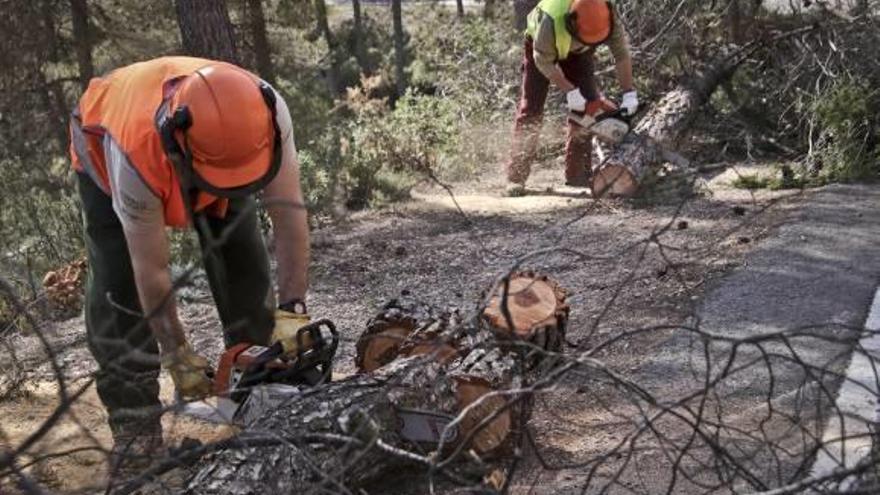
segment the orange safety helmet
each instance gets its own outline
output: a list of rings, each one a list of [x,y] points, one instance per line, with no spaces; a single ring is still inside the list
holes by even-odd
[[[607,0],[573,0],[566,18],[566,23],[569,33],[584,45],[597,45],[606,41],[612,33],[613,21],[613,9]]]
[[[178,172],[182,185],[190,196],[200,190],[216,196],[231,198],[246,196],[263,188],[276,176],[281,164],[281,137],[276,118],[275,92],[268,85],[241,69],[227,64],[218,64],[205,67],[179,81],[174,96],[161,107],[158,122],[164,150]]]

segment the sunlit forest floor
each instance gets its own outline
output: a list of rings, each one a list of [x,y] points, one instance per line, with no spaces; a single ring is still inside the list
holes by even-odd
[[[473,311],[480,296],[494,278],[507,271],[518,258],[543,250],[523,265],[555,277],[570,291],[571,317],[568,336],[569,343],[587,347],[625,330],[659,324],[677,325],[686,320],[708,283],[740,264],[751,248],[772,233],[804,196],[799,192],[749,192],[728,186],[738,172],[706,177],[702,194],[692,198],[644,206],[629,201],[606,199],[596,202],[581,190],[560,187],[561,168],[554,164],[538,168],[529,183],[532,194],[519,198],[504,198],[500,174],[489,170],[479,181],[452,185],[452,196],[443,188],[426,184],[415,191],[413,200],[384,209],[357,214],[340,224],[313,232],[310,310],[314,317],[331,317],[343,333],[336,367],[337,379],[354,372],[354,344],[367,319],[384,303],[405,290],[431,303]],[[111,445],[104,412],[92,388],[78,402],[59,428],[55,428],[33,452],[84,450],[44,463],[35,476],[58,490],[71,493],[101,486],[106,470],[103,453],[88,447]],[[0,404],[0,414],[13,445],[36,428],[58,403],[53,376],[35,335],[20,335],[14,344],[28,374],[27,385],[17,396]],[[599,431],[589,440],[559,431],[553,418],[562,415],[587,424],[597,418],[578,418],[582,393],[576,383],[563,382],[558,393],[543,396],[532,421],[541,427],[543,441],[559,460],[615,439],[612,431]],[[206,288],[199,283],[185,291],[182,315],[194,346],[216,358],[221,350],[220,328]],[[95,370],[85,344],[83,320],[79,317],[44,328],[74,388]],[[207,441],[226,435],[230,429],[194,422],[169,413],[165,415],[166,439],[171,446],[188,436]],[[619,348],[602,357],[618,370],[635,371],[648,356],[645,351],[671,337],[668,329],[643,336],[639,353]],[[670,225],[659,237],[666,249],[662,252],[641,242]],[[170,404],[171,382],[163,375],[163,399]],[[562,248],[583,253],[584,258],[550,248]],[[738,168],[755,173],[755,166]]]

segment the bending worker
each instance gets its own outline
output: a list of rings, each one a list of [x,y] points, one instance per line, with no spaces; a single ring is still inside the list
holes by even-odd
[[[512,195],[523,194],[531,163],[535,158],[545,102],[551,82],[566,95],[568,111],[596,114],[603,110],[617,109],[615,105],[603,98],[598,88],[594,73],[594,53],[599,44],[609,45],[615,61],[618,80],[623,91],[621,106],[624,112],[630,115],[638,110],[638,97],[633,85],[632,64],[628,37],[621,19],[612,3],[604,0],[542,0],[529,15],[523,56],[521,97],[515,123],[512,154],[507,165],[507,194]],[[576,187],[590,187],[592,146],[590,136],[578,131],[575,124],[569,122],[565,154],[565,184]]]
[[[71,154],[82,204],[89,273],[87,281],[85,315],[89,347],[99,366],[97,392],[108,411],[115,452],[122,448],[134,453],[150,453],[161,445],[159,383],[160,362],[170,373],[180,397],[201,398],[211,392],[208,361],[189,346],[175,304],[173,281],[169,269],[169,243],[165,227],[197,226],[209,283],[223,326],[226,347],[242,342],[267,345],[275,332],[305,324],[309,235],[302,195],[290,113],[282,97],[255,75],[228,63],[188,57],[165,57],[120,68],[90,83],[71,119]],[[274,313],[268,254],[260,230],[253,195],[261,190],[275,231],[279,310]]]

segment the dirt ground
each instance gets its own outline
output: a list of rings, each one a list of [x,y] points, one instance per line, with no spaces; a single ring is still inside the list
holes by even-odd
[[[413,201],[380,210],[356,214],[345,222],[313,232],[310,304],[312,316],[334,319],[343,337],[336,368],[339,377],[353,372],[354,343],[368,318],[385,302],[406,290],[431,303],[473,310],[483,290],[517,263],[553,276],[568,290],[572,309],[568,335],[570,344],[584,350],[630,329],[683,323],[691,313],[707,284],[743,262],[750,249],[768,236],[809,193],[764,191],[754,194],[725,186],[737,172],[706,177],[702,195],[686,200],[669,199],[648,205],[619,200],[595,201],[580,191],[559,187],[561,167],[554,165],[537,170],[530,182],[533,194],[520,198],[501,198],[502,184],[497,174],[488,174],[477,184],[453,186],[458,207],[441,188],[425,186],[415,191]],[[104,450],[110,446],[106,416],[91,386],[51,432],[29,449],[18,465],[51,489],[64,493],[94,492],[105,484],[106,468]],[[617,441],[616,418],[601,415],[602,408],[583,406],[601,395],[589,378],[573,375],[538,401],[532,422],[542,454],[557,463],[574,462]],[[4,374],[0,382],[0,439],[6,446],[17,446],[55,410],[59,392],[39,340],[32,334],[7,337],[0,353]],[[61,362],[70,391],[84,385],[95,368],[85,345],[82,317],[41,328]],[[219,324],[204,287],[197,286],[183,292],[182,316],[194,346],[216,359],[221,345]],[[598,356],[621,373],[636,373],[674,330],[666,329],[645,334]],[[514,493],[554,493],[576,482],[566,471],[543,471],[533,458],[514,481]],[[166,414],[166,442],[171,446],[187,436],[210,440],[231,432]],[[163,375],[163,399],[170,402],[170,381]],[[35,467],[25,467],[26,461],[41,456],[50,456]],[[10,385],[20,379],[24,384],[9,395]],[[0,486],[0,494],[14,488]]]

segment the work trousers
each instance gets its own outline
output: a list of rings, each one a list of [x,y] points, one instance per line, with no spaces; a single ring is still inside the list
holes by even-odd
[[[524,185],[530,173],[531,163],[535,160],[539,136],[543,119],[544,107],[550,85],[549,79],[538,69],[533,56],[533,40],[526,36],[522,66],[522,78],[521,95],[515,122],[511,155],[506,168],[508,181]],[[592,148],[591,137],[577,128],[576,124],[568,122],[567,136],[565,152],[565,176],[568,183],[585,185],[591,175],[591,158]],[[590,50],[582,53],[573,53],[558,63],[566,78],[578,87],[587,100],[594,100],[600,96],[594,73],[594,52]]]
[[[110,425],[113,430],[131,423],[158,423],[160,409],[158,376],[160,365],[157,343],[142,313],[128,249],[122,226],[112,206],[111,198],[100,189],[89,176],[78,172],[78,186],[83,209],[84,237],[88,260],[85,302],[85,320],[89,347],[99,366],[96,382],[97,391],[109,414]],[[203,217],[211,238],[226,237],[216,250],[205,253],[204,264],[210,286],[224,329],[226,347],[242,342],[264,344],[269,341],[274,323],[270,302],[272,291],[268,256],[260,230],[254,199],[231,200],[225,218]],[[199,230],[199,239],[204,252],[208,241],[207,234]]]

